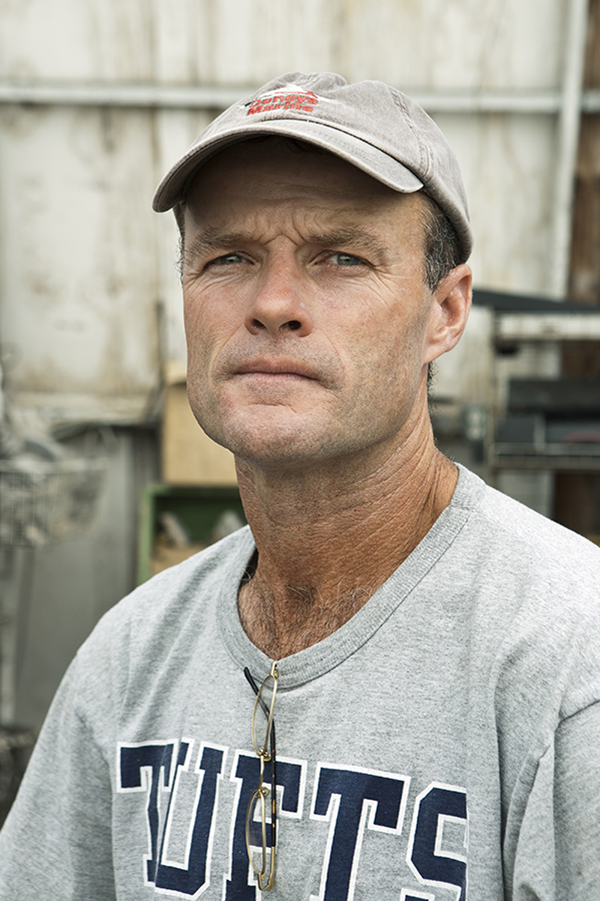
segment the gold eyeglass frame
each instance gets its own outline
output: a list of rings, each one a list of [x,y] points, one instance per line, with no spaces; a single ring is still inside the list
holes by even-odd
[[[244,673],[256,695],[252,717],[252,742],[254,750],[260,761],[259,787],[253,792],[248,805],[245,824],[245,836],[248,859],[257,879],[259,891],[271,891],[274,885],[275,874],[276,840],[276,766],[275,728],[273,717],[278,681],[277,663],[273,662],[269,673],[258,689],[248,669],[245,667]],[[262,851],[260,870],[256,867],[251,852],[250,827],[254,817],[256,803],[260,803]],[[258,743],[256,733],[256,719],[259,706],[267,716],[267,724],[264,742]],[[267,846],[267,797],[270,791],[271,797],[271,835],[270,850]],[[262,697],[264,688],[272,679],[272,693],[269,708]],[[264,781],[265,765],[271,761],[271,784],[269,789]]]

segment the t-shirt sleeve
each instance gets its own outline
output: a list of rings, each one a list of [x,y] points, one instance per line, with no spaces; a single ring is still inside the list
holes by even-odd
[[[600,701],[564,720],[557,731],[554,792],[557,898],[572,901],[582,901],[600,897]]]
[[[0,901],[14,901],[18,898],[47,898],[53,901],[72,901],[93,897],[95,901],[112,901],[116,898],[112,857],[111,832],[112,797],[109,766],[76,704],[77,659],[66,674],[54,700],[32,756],[17,798],[0,835]]]
[[[591,705],[562,721],[556,731],[554,744],[549,748],[540,761],[523,820],[517,850],[513,887],[513,901],[589,901],[593,898],[600,898],[600,702]]]

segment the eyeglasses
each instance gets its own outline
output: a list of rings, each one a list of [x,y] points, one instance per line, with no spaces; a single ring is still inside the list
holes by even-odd
[[[253,870],[256,875],[260,891],[269,891],[274,887],[276,844],[276,754],[275,727],[273,716],[278,680],[277,664],[273,662],[270,673],[258,688],[248,668],[243,669],[245,676],[255,692],[256,696],[252,717],[252,744],[260,762],[259,785],[250,798],[246,815],[245,834],[248,857]],[[260,809],[261,835],[260,845],[252,842],[252,828]],[[266,763],[270,763],[270,787],[265,778]],[[267,841],[268,826],[267,811],[270,806],[270,842]],[[259,740],[264,733],[264,741]],[[261,851],[252,850],[258,847]]]

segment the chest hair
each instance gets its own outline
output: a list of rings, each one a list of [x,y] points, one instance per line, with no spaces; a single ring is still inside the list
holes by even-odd
[[[324,597],[321,591],[310,586],[287,586],[283,593],[275,595],[268,586],[250,577],[243,582],[239,592],[238,606],[241,623],[246,633],[256,646],[273,659],[277,660],[316,644],[330,635],[352,618],[370,598],[378,586],[345,588],[341,585]]]

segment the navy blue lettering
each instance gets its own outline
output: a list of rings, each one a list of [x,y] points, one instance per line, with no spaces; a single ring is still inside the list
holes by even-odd
[[[157,860],[157,848],[159,821],[159,802],[160,772],[163,771],[163,787],[169,786],[174,746],[173,742],[162,744],[143,744],[132,746],[121,746],[119,757],[119,781],[118,790],[123,791],[148,791],[147,819],[150,838],[150,854],[146,856],[146,877],[148,881],[153,881]]]
[[[360,852],[365,826],[372,830],[400,834],[405,806],[405,789],[408,785],[407,777],[375,772],[370,773],[348,768],[340,769],[321,765],[317,771],[317,781],[311,817],[329,821],[331,825],[319,896],[320,901],[346,901],[353,897]]]
[[[248,805],[251,797],[258,785],[260,770],[258,756],[240,753],[234,766],[232,778],[240,782],[232,839],[230,877],[226,882],[225,901],[255,901],[258,888],[248,883],[249,867],[245,838],[245,824]],[[301,808],[302,764],[277,759],[277,785],[284,790],[279,797],[278,812],[282,815],[294,816],[300,813]],[[271,777],[270,763],[266,763],[264,780],[269,784]],[[258,847],[261,843],[257,827],[255,842]],[[270,826],[268,826],[267,841],[270,844]]]
[[[222,772],[224,753],[223,748],[214,748],[207,745],[203,746],[200,760],[195,772],[199,779],[198,791],[188,844],[186,859],[183,863],[163,863],[175,807],[174,803],[181,771],[187,769],[188,746],[182,742],[163,834],[160,857],[155,880],[156,887],[188,896],[193,896],[209,883],[210,852],[218,790],[218,779]]]
[[[443,831],[445,822],[452,821],[467,826],[467,803],[464,789],[446,786],[433,785],[417,799],[413,824],[412,837],[409,849],[409,862],[422,882],[444,887],[453,886],[459,890],[456,901],[464,901],[466,894],[466,884],[467,870],[466,857],[461,853],[448,851],[443,848]]]

